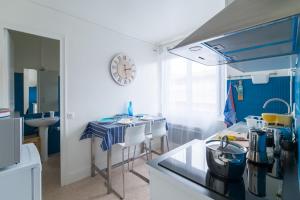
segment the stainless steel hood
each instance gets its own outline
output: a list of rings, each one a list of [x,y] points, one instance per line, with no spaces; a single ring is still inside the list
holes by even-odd
[[[224,9],[193,33],[169,51],[173,54],[181,56],[206,65],[217,65],[228,64],[242,71],[255,71],[250,67],[262,62],[270,70],[275,61],[283,65],[281,68],[289,67],[291,63],[295,62],[295,57],[288,56],[299,53],[300,47],[299,25],[300,23],[300,0],[236,0]],[[255,66],[256,71],[261,68]],[[277,59],[273,60],[274,56]]]

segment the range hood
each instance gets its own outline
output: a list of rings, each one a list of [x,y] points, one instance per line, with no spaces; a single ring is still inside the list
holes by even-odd
[[[288,68],[296,62],[296,56],[290,56],[299,53],[300,47],[299,25],[300,23],[300,0],[236,0],[224,9],[193,33],[168,52],[207,65],[220,65],[227,64],[241,71],[255,71],[282,68]],[[263,67],[257,67],[260,63]]]

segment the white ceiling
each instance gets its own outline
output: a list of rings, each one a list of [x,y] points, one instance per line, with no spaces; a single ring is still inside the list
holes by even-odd
[[[225,0],[31,0],[41,5],[49,7],[79,18],[90,21],[97,24],[129,36],[154,44],[161,44],[186,35],[198,28],[209,19],[222,9],[225,7]]]

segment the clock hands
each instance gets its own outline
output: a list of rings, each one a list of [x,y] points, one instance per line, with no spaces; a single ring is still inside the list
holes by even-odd
[[[126,64],[122,65],[124,66],[124,69],[126,80],[128,77],[127,71],[129,71],[133,69],[129,67],[130,68],[126,68]]]

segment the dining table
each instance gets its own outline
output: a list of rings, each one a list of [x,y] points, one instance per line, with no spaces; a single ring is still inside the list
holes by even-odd
[[[123,143],[124,141],[125,131],[127,127],[130,127],[142,125],[146,125],[147,129],[144,134],[151,133],[151,126],[155,123],[163,121],[166,121],[166,118],[161,116],[144,115],[132,116],[121,116],[117,115],[117,116],[110,118],[103,118],[102,120],[92,121],[88,123],[83,132],[80,138],[80,140],[91,138],[91,175],[93,178],[96,174],[96,171],[100,175],[106,180],[107,192],[108,194],[113,193],[122,199],[122,195],[120,195],[117,191],[113,189],[111,180],[112,164],[112,147],[114,144]],[[96,145],[100,145],[101,149],[107,153],[107,163],[106,170],[101,170],[96,166],[95,162],[96,154],[95,149]],[[133,170],[131,172],[141,178],[147,182],[149,182],[149,180],[140,174]],[[162,137],[161,144],[162,152],[164,152],[164,141]],[[95,138],[100,138],[100,143],[96,144]],[[166,122],[166,130],[168,128]],[[126,161],[129,162],[130,160]]]

